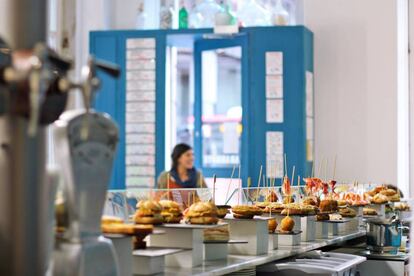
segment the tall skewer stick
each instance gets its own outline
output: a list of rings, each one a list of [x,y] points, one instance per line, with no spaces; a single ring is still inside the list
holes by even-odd
[[[227,187],[226,197],[225,199],[226,201],[225,202],[229,201],[228,200],[228,196],[230,188],[230,186],[231,186],[235,171],[236,167],[237,166],[233,165],[233,168],[231,176],[230,181]]]
[[[215,198],[216,184],[216,174],[214,174],[213,179],[213,202],[215,205]]]
[[[260,187],[262,175],[262,171],[263,167],[261,164],[259,175],[257,188],[258,187]]]
[[[197,191],[193,190],[193,196],[192,194],[193,204],[194,204],[196,199],[195,196],[196,192]]]
[[[238,205],[240,205],[240,200],[242,193],[241,175],[241,167],[239,163],[238,179],[239,185],[238,201]]]
[[[287,162],[287,157],[285,152],[284,157],[284,174],[286,177],[288,173]]]
[[[263,179],[263,188],[267,187],[266,186],[266,176],[264,173],[262,177]],[[260,191],[261,193],[260,187],[258,187],[258,191],[257,196],[260,196]],[[258,200],[258,198],[256,198],[256,203]]]
[[[336,172],[336,167],[337,159],[337,155],[335,155],[334,162],[333,172],[333,176],[332,180],[335,180]]]
[[[317,177],[320,178],[321,178],[321,173],[322,167],[324,160],[324,158],[322,158],[321,162],[319,164]]]
[[[251,177],[248,177],[247,182],[247,203],[250,199],[251,201],[250,193],[251,181]]]
[[[291,180],[292,178],[291,184],[292,182],[292,187],[294,185],[294,181],[295,177],[294,179],[295,173],[295,166],[293,166],[292,176]],[[291,190],[288,196],[288,201],[290,204],[292,194],[292,190]]]
[[[167,177],[167,195],[169,201],[170,199],[170,172],[168,172]]]

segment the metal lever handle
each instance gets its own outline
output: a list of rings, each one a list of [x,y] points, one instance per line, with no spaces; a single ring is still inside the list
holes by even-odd
[[[94,98],[94,92],[99,88],[100,82],[96,75],[96,70],[101,70],[106,73],[115,78],[117,78],[120,74],[120,68],[118,65],[105,61],[95,59],[92,55],[89,59],[87,67],[85,67],[85,78],[84,83],[85,84],[81,85],[86,112],[88,114],[90,111],[91,104]],[[85,117],[81,131],[81,138],[85,140],[89,137],[89,129],[88,116]]]
[[[120,73],[120,68],[118,65],[105,61],[97,59],[94,60],[94,65],[99,69],[110,75],[115,78],[119,77]]]
[[[61,57],[55,52],[49,49],[48,54],[47,52],[47,57],[51,63],[55,66],[60,70],[64,71],[68,71],[72,67],[72,63],[71,61]]]

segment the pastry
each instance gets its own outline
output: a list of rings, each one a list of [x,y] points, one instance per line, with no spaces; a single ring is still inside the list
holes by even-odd
[[[381,191],[380,190],[380,194],[384,195],[388,197],[393,196],[397,194],[397,191],[393,189],[385,189]]]
[[[256,206],[262,209],[264,209],[270,204],[272,203],[268,202],[256,202],[255,205]]]
[[[270,204],[264,209],[264,213],[281,213],[282,211],[285,207],[285,205],[281,203],[275,202],[274,202]]]
[[[138,208],[134,216],[134,219],[135,223],[140,224],[160,224],[163,222],[163,218],[161,215],[162,207],[157,201],[149,200],[142,200],[137,204],[137,208]]]
[[[330,199],[326,199],[321,201],[319,206],[320,212],[324,213],[328,213],[335,212],[338,210],[338,202],[335,200]]]
[[[409,207],[408,203],[404,202],[398,202],[400,203],[396,203],[394,206],[394,209],[400,211],[409,211],[410,209],[410,205]]]
[[[373,216],[378,215],[377,211],[375,209],[371,208],[363,208],[363,215]]]
[[[217,215],[219,218],[223,218],[229,213],[230,213],[231,206],[227,205],[217,205]]]
[[[380,193],[376,194],[371,200],[371,203],[378,204],[384,204],[389,202],[388,197]]]
[[[205,229],[204,232],[204,241],[228,241],[229,239],[229,232],[228,225],[223,225],[225,226],[221,226],[214,228]]]
[[[285,209],[282,210],[281,214],[284,215],[315,215],[317,207],[310,205],[303,205],[295,203],[285,204]]]
[[[329,220],[334,221],[339,221],[343,219],[342,216],[343,215],[337,214],[329,214]]]
[[[338,207],[342,208],[347,206],[347,201],[342,199],[338,199],[340,200],[337,200],[338,204]]]
[[[218,220],[218,216],[217,218],[218,212],[217,208],[213,203],[207,202],[198,202],[191,205],[188,210],[185,214],[186,222],[193,224],[217,224]]]
[[[339,214],[343,217],[348,217],[352,218],[356,216],[357,214],[355,210],[351,208],[347,207],[345,208],[343,208],[339,209]]]
[[[295,224],[294,220],[289,216],[287,216],[281,220],[280,227],[280,231],[283,232],[292,232],[293,229]]]
[[[183,217],[182,210],[180,206],[177,202],[169,200],[161,200],[159,203],[162,207],[161,215],[163,218],[164,223],[180,223],[180,222]]]
[[[101,217],[101,224],[117,224],[125,222],[122,220],[124,219],[122,219],[118,217],[112,216],[107,216],[105,215]]]
[[[316,198],[317,197],[307,197],[305,198],[304,198],[302,203],[303,205],[307,205],[318,206],[318,202]]]
[[[275,231],[277,227],[277,223],[275,219],[269,219],[268,222],[268,230],[270,234],[275,232]]]
[[[329,218],[329,214],[325,213],[320,213],[322,214],[317,214],[316,216],[316,220],[319,221],[324,221],[329,220],[330,216]]]
[[[256,206],[252,205],[237,205],[232,207],[233,216],[236,218],[250,219],[254,217],[256,215],[261,215],[263,212],[264,211],[260,208]]]

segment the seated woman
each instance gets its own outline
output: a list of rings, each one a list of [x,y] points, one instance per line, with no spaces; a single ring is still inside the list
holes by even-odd
[[[183,144],[177,144],[174,148],[171,156],[172,160],[172,166],[170,170],[162,173],[158,179],[158,189],[165,189],[169,188],[173,189],[182,188],[207,188],[204,178],[199,170],[198,172],[194,166],[194,156],[192,148],[189,145],[181,143]],[[168,182],[168,176],[170,177]]]

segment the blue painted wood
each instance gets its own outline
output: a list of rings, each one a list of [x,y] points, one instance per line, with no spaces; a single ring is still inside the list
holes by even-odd
[[[249,119],[252,125],[250,136],[251,142],[249,146],[251,147],[249,156],[251,159],[249,172],[255,179],[259,173],[260,166],[265,167],[266,157],[266,131],[284,131],[284,150],[287,155],[289,176],[291,175],[293,165],[296,165],[296,175],[304,176],[308,174],[306,167],[306,135],[305,104],[306,106],[304,61],[305,48],[310,46],[305,44],[304,35],[305,27],[299,27],[255,28],[247,30],[250,36],[249,45],[250,91],[250,106],[251,110]],[[265,109],[266,105],[265,90],[265,53],[268,51],[283,51],[284,114],[284,122],[279,124],[267,124]],[[280,185],[281,179],[276,184]],[[309,50],[305,52],[309,55]],[[312,42],[310,38],[308,42]]]
[[[125,73],[122,69],[119,80],[115,80],[104,73],[98,71],[98,76],[101,80],[101,88],[96,95],[95,104],[95,109],[99,111],[103,111],[109,114],[117,122],[119,129],[119,134],[120,140],[118,145],[117,152],[110,183],[110,189],[125,189],[125,182],[120,180],[125,178],[125,169],[124,162],[120,162],[120,160],[124,160],[125,152]],[[90,52],[97,58],[106,60],[113,63],[118,64],[121,68],[125,68],[125,49],[121,47],[118,37],[110,35],[104,35],[96,36],[91,32],[90,43]]]
[[[303,26],[287,27],[259,27],[243,28],[239,31],[246,35],[246,45],[243,49],[243,56],[249,57],[242,60],[243,76],[243,123],[244,127],[242,146],[242,176],[244,180],[249,176],[257,180],[261,163],[265,166],[265,143],[266,131],[281,131],[285,133],[284,139],[285,151],[288,157],[288,166],[291,174],[292,165],[296,165],[297,173],[303,176],[309,175],[312,162],[306,162],[305,74],[306,70],[313,72],[313,34]],[[90,33],[90,51],[98,57],[117,63],[125,70],[125,44],[127,38],[152,37],[157,39],[156,50],[157,57],[156,110],[156,170],[157,174],[164,170],[165,138],[165,46],[170,45],[192,46],[196,41],[212,33],[212,29],[189,29],[185,30],[157,30],[139,31],[131,30],[109,31],[95,31]],[[107,112],[118,122],[120,130],[120,143],[111,184],[112,189],[125,187],[125,72],[122,72],[120,80],[112,80],[106,76],[102,75],[104,85],[96,99],[96,109]],[[284,113],[285,121],[281,124],[266,124],[265,119],[265,51],[284,51]],[[228,170],[203,170],[205,176],[211,176],[214,172],[220,177],[230,177]],[[201,152],[198,145],[195,150]],[[201,105],[201,101],[196,104]],[[255,181],[251,184],[256,185]]]

